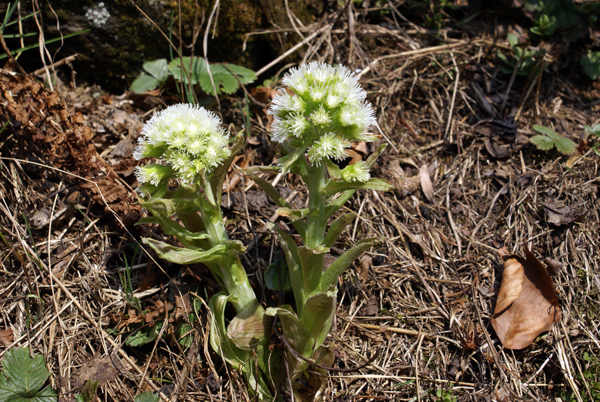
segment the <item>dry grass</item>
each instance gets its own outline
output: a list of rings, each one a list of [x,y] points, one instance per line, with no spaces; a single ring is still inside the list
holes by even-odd
[[[540,152],[527,142],[534,124],[548,125],[578,141],[584,126],[599,123],[598,106],[586,100],[597,98],[599,91],[545,72],[539,92],[525,98],[529,83],[498,73],[495,51],[507,48],[502,39],[485,34],[493,30],[481,22],[476,37],[449,31],[432,32],[405,21],[392,9],[385,24],[368,24],[363,17],[370,11],[349,7],[312,26],[293,26],[304,59],[343,63],[359,71],[389,146],[378,173],[398,186],[394,193],[359,192],[346,207],[359,217],[337,247],[344,250],[363,237],[378,236],[385,241],[364,255],[340,281],[339,311],[328,342],[336,347],[338,368],[359,367],[376,354],[371,364],[354,372],[331,372],[324,395],[327,401],[431,401],[439,390],[462,401],[560,400],[562,393],[572,392],[576,401],[594,400],[581,373],[600,364],[599,321],[600,264],[599,241],[600,157],[584,146],[570,159],[555,152]],[[237,373],[230,373],[208,346],[205,305],[194,305],[194,284],[200,279],[200,296],[215,291],[215,284],[201,267],[178,269],[142,255],[132,262],[132,250],[142,236],[160,235],[155,229],[133,228],[132,211],[122,206],[126,198],[110,199],[106,186],[97,187],[97,177],[126,185],[131,176],[118,180],[103,170],[80,173],[76,161],[66,171],[47,159],[46,145],[31,141],[32,132],[11,124],[2,131],[0,169],[0,264],[0,358],[12,346],[24,346],[44,355],[61,400],[69,400],[92,365],[108,375],[100,390],[101,400],[124,401],[145,390],[160,391],[166,400],[213,401],[248,401]],[[550,258],[558,271],[554,279],[563,314],[561,322],[523,351],[503,350],[489,323],[503,267],[495,250],[504,246],[517,254],[529,247],[540,259]],[[266,228],[267,218],[278,219],[259,204],[252,206],[255,189],[247,179],[232,190],[244,195],[239,208],[228,210],[231,235],[254,245],[243,261],[260,290],[264,269],[275,257],[279,246]],[[125,346],[126,335],[115,333],[115,320],[132,310],[120,275],[131,266],[133,294],[145,308],[156,312],[152,322],[163,322],[162,338],[143,347]],[[181,305],[195,308],[190,348],[181,347],[172,328],[184,319],[171,317]],[[266,146],[247,146],[247,159],[272,163]],[[562,224],[551,223],[549,206],[554,201],[566,206]],[[265,134],[267,117],[257,108],[251,132]],[[103,108],[143,114],[125,101]],[[95,106],[82,103],[80,108],[91,122]],[[284,177],[281,182],[302,194],[302,187]],[[0,110],[1,126],[11,114],[5,104]],[[279,296],[266,292],[263,301],[273,304]],[[122,131],[113,133],[113,143],[128,136]],[[429,176],[433,187],[429,190],[421,183]],[[584,351],[594,357],[591,363],[582,360]],[[15,78],[2,74],[6,86]],[[237,111],[227,116],[239,123]],[[161,310],[158,302],[173,306]]]

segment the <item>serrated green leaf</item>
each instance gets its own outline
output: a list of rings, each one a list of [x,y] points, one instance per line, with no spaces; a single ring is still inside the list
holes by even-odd
[[[571,140],[562,136],[559,135],[557,139],[556,137],[554,141],[558,151],[564,154],[570,154],[574,153],[577,149],[577,144]]]
[[[205,74],[206,68],[204,59],[197,57],[185,57],[172,60],[168,65],[168,71],[176,80],[185,82],[186,83],[197,84],[200,75]]]
[[[168,77],[168,67],[166,59],[158,59],[153,61],[149,61],[143,64],[143,69],[147,72],[153,77],[160,81],[165,81]]]
[[[530,138],[530,142],[531,142],[540,150],[549,150],[553,148],[555,144],[553,139],[547,136],[539,135],[535,135],[534,137]]]
[[[232,64],[225,64],[224,67],[237,76],[239,80],[242,84],[249,84],[253,82],[257,79],[256,74],[254,71],[244,67]]]
[[[534,125],[533,128],[535,130],[551,138],[551,139],[555,139],[560,136],[557,132],[550,128],[545,126],[539,125]]]
[[[221,65],[211,65],[210,69],[212,77],[212,82],[211,77],[205,70],[199,77],[199,83],[203,91],[211,95],[215,96],[214,89],[217,90],[217,95],[223,92],[229,94],[234,93],[239,87],[238,81],[234,75]],[[213,81],[214,83],[214,88],[213,87]]]
[[[130,86],[130,90],[138,94],[144,93],[156,89],[160,85],[160,81],[153,77],[142,73],[142,74],[135,79]]]
[[[2,362],[3,370],[3,374],[0,374],[0,401],[23,402],[29,401],[38,402],[55,402],[57,399],[56,394],[50,386],[41,389],[49,377],[49,373],[44,362],[43,356],[35,355],[32,359],[27,348],[13,348],[6,353]]]
[[[148,391],[141,394],[140,394],[135,397],[134,402],[160,402],[160,399],[158,395],[156,395],[149,391]]]

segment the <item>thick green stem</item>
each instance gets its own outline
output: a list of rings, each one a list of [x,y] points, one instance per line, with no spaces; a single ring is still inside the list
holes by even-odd
[[[299,316],[303,314],[304,305],[309,297],[315,294],[318,290],[324,262],[324,256],[322,248],[324,240],[327,220],[325,215],[326,203],[326,198],[323,189],[326,184],[326,167],[323,165],[313,165],[308,168],[308,175],[302,177],[308,186],[309,197],[308,204],[308,212],[304,244],[308,250],[304,252],[299,251],[301,255],[303,282],[302,286],[303,290],[302,301],[297,307]]]
[[[309,213],[307,221],[307,227],[305,245],[311,249],[316,249],[322,245],[325,234],[326,221],[325,223],[325,198],[323,190],[326,182],[325,177],[326,168],[323,164],[318,166],[311,166],[309,169],[309,176],[302,179],[308,184],[309,200]]]
[[[256,296],[250,284],[248,277],[236,251],[232,249],[225,260],[214,264],[210,264],[209,268],[218,272],[213,272],[216,277],[221,279],[221,284],[229,294],[235,298],[230,300],[235,309],[238,313],[250,306],[258,303]],[[212,202],[202,202],[203,206],[202,211],[202,219],[207,232],[209,236],[209,242],[211,247],[219,245],[227,245],[230,241],[223,223],[223,217],[219,206]]]

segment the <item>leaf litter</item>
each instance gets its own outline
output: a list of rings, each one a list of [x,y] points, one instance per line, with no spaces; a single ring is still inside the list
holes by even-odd
[[[320,35],[304,54],[309,59],[328,61],[338,57],[359,73],[377,110],[380,127],[392,143],[377,169],[398,187],[392,195],[360,191],[347,206],[359,216],[335,248],[342,252],[363,237],[384,238],[341,279],[336,323],[328,342],[337,345],[335,367],[356,368],[378,351],[374,363],[351,373],[330,373],[323,395],[326,401],[351,400],[358,395],[379,400],[407,400],[451,388],[463,400],[555,399],[565,392],[586,396],[586,383],[574,380],[583,369],[583,352],[599,355],[597,335],[600,258],[598,248],[600,182],[597,153],[580,147],[567,166],[565,156],[538,150],[527,140],[536,134],[533,125],[552,127],[562,136],[577,139],[583,127],[597,125],[599,89],[550,72],[544,75],[538,98],[520,104],[527,82],[517,79],[509,89],[507,77],[496,73],[494,54],[504,46],[494,34],[496,25],[485,18],[473,20],[478,30],[463,33],[472,40],[454,40],[452,31],[435,32],[384,16],[384,24],[363,18],[368,11],[355,8],[324,28],[305,26]],[[9,122],[1,134],[0,221],[2,267],[0,271],[1,359],[15,346],[27,346],[44,355],[60,395],[73,396],[77,369],[96,359],[110,358],[118,373],[98,390],[106,400],[123,401],[147,390],[180,400],[244,400],[244,390],[235,372],[229,372],[208,346],[207,310],[188,301],[190,297],[208,297],[220,290],[204,268],[152,261],[152,251],[125,267],[122,254],[130,253],[139,237],[165,238],[153,225],[133,226],[142,213],[135,201],[131,153],[142,121],[165,104],[158,96],[92,95],[101,90],[89,86],[61,87],[61,94],[49,92],[34,79],[2,72],[0,76],[0,127]],[[546,335],[516,353],[505,353],[490,323],[501,287],[501,269],[495,249],[520,250],[527,245],[559,267],[554,283],[562,311],[559,322]],[[287,226],[260,197],[249,179],[237,181],[231,174],[229,191],[234,195],[227,211],[229,236],[252,247],[243,260],[259,291],[265,269],[276,260],[279,248],[268,228],[271,221]],[[267,139],[269,117],[260,105],[251,107],[250,128],[253,136],[244,152],[248,159],[268,166],[278,155]],[[164,322],[165,315],[172,319],[160,339],[158,329],[146,346],[133,347],[124,342],[133,326]],[[236,105],[244,100],[236,95],[222,100],[225,121],[231,121],[239,131],[247,122]],[[129,308],[119,273],[130,270],[134,297],[139,299],[142,311]],[[189,324],[190,347],[177,341],[178,332],[167,329],[179,322]],[[286,186],[302,202],[302,184],[281,176],[277,185]],[[266,289],[263,301],[270,306],[285,302],[286,294]],[[185,273],[193,277],[199,288],[184,289],[174,281]],[[354,146],[355,153],[366,158],[378,144]],[[273,90],[251,91],[265,104]],[[461,71],[456,81],[442,71]],[[413,54],[395,57],[392,48]],[[450,48],[439,40],[446,35]],[[597,137],[588,137],[592,148]]]
[[[561,319],[561,311],[552,281],[545,267],[529,250],[525,250],[526,258],[510,254],[503,248],[499,252],[504,262],[504,270],[491,323],[503,346],[508,349],[523,349],[527,347],[543,332],[549,331],[555,323]]]

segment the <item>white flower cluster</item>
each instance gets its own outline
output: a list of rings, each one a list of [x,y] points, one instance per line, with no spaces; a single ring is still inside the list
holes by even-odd
[[[313,62],[291,69],[281,82],[292,90],[293,95],[282,89],[273,100],[269,113],[273,115],[272,139],[281,143],[296,139],[309,146],[308,155],[311,163],[319,164],[326,159],[342,159],[345,155],[344,148],[349,147],[349,142],[358,141],[369,141],[374,138],[369,131],[370,126],[375,124],[374,112],[370,103],[366,102],[366,92],[361,88],[355,75],[343,66],[335,67],[320,62]],[[311,144],[305,143],[312,140]]]
[[[171,176],[173,172],[177,178],[186,183],[194,182],[198,178],[202,171],[210,171],[223,162],[230,154],[228,147],[228,136],[222,127],[218,116],[200,107],[187,104],[178,104],[169,107],[153,116],[144,126],[142,130],[142,135],[138,140],[139,145],[134,152],[134,158],[138,160],[149,157],[156,158],[168,165],[152,165],[137,168],[136,175],[140,184],[149,183],[156,186],[165,178]]]

